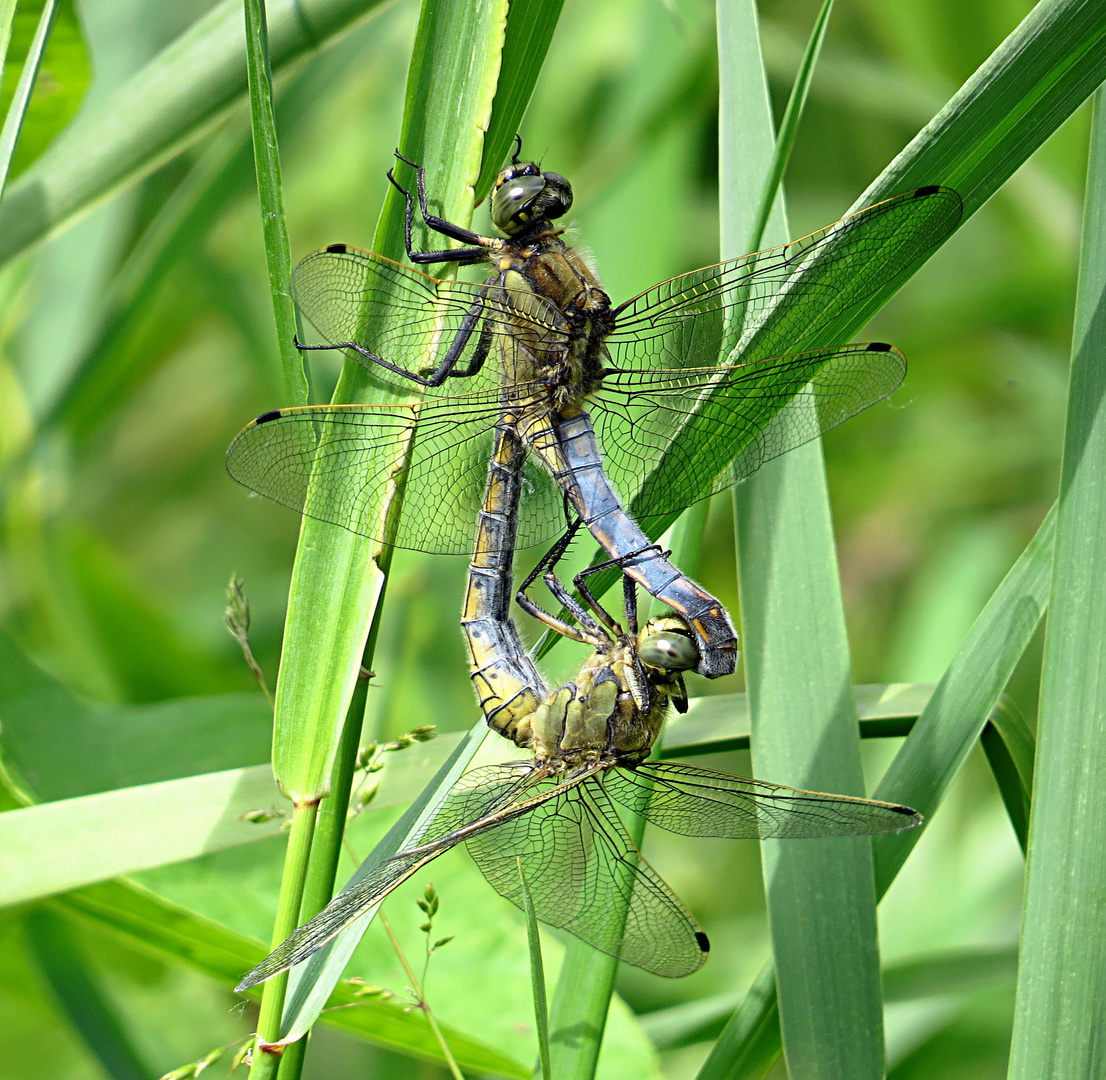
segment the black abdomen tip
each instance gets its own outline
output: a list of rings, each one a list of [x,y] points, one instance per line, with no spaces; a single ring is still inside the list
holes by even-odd
[[[928,185],[916,189],[915,193],[915,197],[924,197],[932,195],[938,192],[940,189],[940,185]]]
[[[255,423],[257,426],[274,420],[280,418],[282,414],[280,410],[272,410],[263,414],[256,418]]]
[[[710,944],[709,939],[705,932],[700,930],[695,933],[696,942],[703,953],[709,953],[710,949]]]
[[[328,253],[343,254],[347,254],[347,245],[343,243],[336,243],[327,246],[326,250]]]
[[[879,352],[888,352],[892,350],[892,346],[888,343],[884,342],[873,342],[868,345],[868,351]]]

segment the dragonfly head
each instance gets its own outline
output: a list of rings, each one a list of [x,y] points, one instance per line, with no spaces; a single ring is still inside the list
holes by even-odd
[[[649,619],[638,638],[638,656],[645,667],[677,672],[695,669],[699,663],[699,652],[685,624],[678,618],[671,615]]]
[[[548,171],[543,172],[538,164],[533,162],[516,162],[499,173],[494,184],[491,205],[491,214],[494,225],[510,237],[532,230],[536,225],[561,217],[570,209],[573,199],[571,186],[566,178],[557,173]]]

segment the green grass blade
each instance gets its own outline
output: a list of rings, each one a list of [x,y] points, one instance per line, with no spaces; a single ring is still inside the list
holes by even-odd
[[[49,236],[56,235],[112,195],[138,181],[210,130],[244,99],[247,89],[243,50],[243,25],[240,0],[222,0],[111,96],[75,119],[47,150],[12,186],[0,211],[0,265],[7,262]],[[380,6],[380,0],[276,0],[268,7],[273,71],[279,74]]]
[[[2,81],[12,35],[12,28],[17,0],[1,0],[0,5],[0,84]]]
[[[167,900],[131,881],[117,880],[77,890],[49,902],[60,911],[89,919],[144,951],[183,964],[228,986],[263,957],[266,948],[261,942]],[[369,1001],[356,997],[356,987],[344,983],[335,990],[321,1019],[326,1023],[384,1048],[421,1059],[442,1063],[441,1051],[424,1018],[396,1003]],[[440,1025],[460,1065],[479,1075],[489,1074],[529,1080],[530,1068],[450,1027]]]
[[[742,624],[756,776],[803,788],[863,795],[850,660],[820,443],[813,443],[770,464],[735,491]],[[791,1075],[852,1080],[882,1077],[884,1047],[871,849],[865,838],[793,843],[762,841],[766,894],[779,997],[784,1049]],[[720,57],[722,100],[751,95],[749,122],[742,129],[726,121],[734,106],[724,105],[720,127],[723,193],[735,187],[725,174],[741,158],[741,177],[763,187],[773,161],[773,137],[754,6],[750,4],[721,9],[720,48],[731,47],[732,55]],[[722,199],[722,254],[736,256],[749,231],[741,228],[745,198],[728,203]],[[788,233],[778,220],[769,243],[785,242]],[[741,81],[733,75],[738,65],[747,71]]]
[[[775,967],[770,963],[763,968],[723,1029],[697,1075],[697,1080],[750,1080],[764,1076],[780,1054],[782,1046]]]
[[[1050,512],[1021,556],[993,594],[875,792],[874,798],[907,803],[931,817],[984,727],[1018,661],[1031,640],[1047,604],[1056,513]],[[700,1072],[700,1080],[742,1080],[762,1074],[744,1068],[743,1062],[759,1063],[779,1039],[778,1028],[772,1019],[778,1008],[774,984],[758,984],[733,1017]],[[873,838],[877,894],[882,897],[920,837],[922,829],[899,835]]]
[[[281,1038],[292,1042],[303,1035],[315,1021],[338,981],[353,951],[379,907],[378,903],[312,956],[292,969],[288,999],[282,1023]],[[445,797],[461,776],[490,731],[481,717],[458,744],[414,802],[361,864],[346,884],[345,889],[355,885],[386,859],[410,844],[414,836],[437,811]]]
[[[40,907],[29,912],[24,921],[26,938],[40,975],[49,986],[63,1015],[111,1080],[146,1080],[152,1073],[128,1038],[120,1017],[72,935],[66,919],[56,912]]]
[[[874,798],[904,802],[931,818],[995,707],[1019,659],[1029,643],[1046,609],[1048,580],[1055,525],[1055,511],[1050,511],[1035,535],[980,614],[911,733],[877,787]],[[874,838],[877,889],[883,895],[916,843],[922,830],[913,833]]]
[[[321,521],[305,518],[293,571],[277,695],[274,734],[274,774],[297,805],[325,795],[361,662],[370,626],[378,613],[386,579],[386,552],[379,545]],[[463,224],[470,219],[483,145],[498,76],[506,15],[505,0],[488,0],[480,5],[424,5],[408,77],[401,147],[426,167],[428,180],[441,201],[443,216]],[[265,1039],[296,1039],[308,1029],[340,974],[345,946],[351,951],[368,921],[363,919],[313,964],[309,960],[297,974],[292,999],[278,1027],[271,1009]],[[373,246],[382,253],[400,256],[403,251],[403,202],[390,187]],[[333,397],[338,403],[356,400],[365,392],[369,376],[356,365],[348,362]],[[281,1000],[286,974],[266,982],[262,999]],[[392,505],[379,507],[380,514],[395,514],[400,506],[393,498]]]
[[[274,108],[266,0],[244,0],[248,85],[255,164],[267,267],[287,403],[299,405],[308,403],[309,391],[304,364],[300,354],[293,344],[297,328],[295,311],[289,287],[291,268],[290,244],[284,211],[281,173]]]
[[[864,192],[854,205],[861,207],[900,190],[938,182],[955,188],[964,200],[966,218],[983,204],[1106,78],[1106,9],[1095,0],[1040,0],[981,67],[967,80],[945,106]],[[859,322],[871,317],[866,309]]]
[[[747,252],[756,251],[761,247],[766,228],[786,171],[809,92],[811,81],[821,52],[833,6],[833,0],[824,0],[817,16],[795,78],[786,108],[776,135],[772,158],[764,185],[756,218],[744,247]]]
[[[1106,995],[1106,927],[1103,922],[1103,899],[1106,893],[1106,683],[1101,677],[1106,619],[1106,494],[1103,490],[1106,462],[1106,374],[1102,362],[1106,339],[1102,316],[1106,302],[1106,104],[1100,90],[1094,106],[1073,339],[1069,396],[1048,621],[1045,640],[1016,1008],[1009,1071],[1010,1080],[1090,1080],[1106,1073],[1106,1041],[1103,1037]]]
[[[57,14],[58,6],[57,0],[46,0],[11,103],[0,132],[0,199],[2,199],[19,136],[24,122],[47,42]],[[6,53],[7,39],[3,46]],[[8,26],[10,34],[10,16]]]
[[[885,966],[882,977],[884,1002],[914,1000],[957,993],[998,983],[1013,983],[1017,970],[1017,950],[1013,947],[977,947],[911,957]],[[757,999],[757,993],[746,995],[722,994],[659,1010],[642,1016],[642,1025],[658,1050],[671,1050],[716,1038],[721,1034],[731,1015],[741,1006]],[[748,1040],[749,1047],[759,1046],[761,1054],[760,1068],[766,1068],[779,1049],[778,1037],[773,1044]],[[757,984],[770,990],[774,984],[774,973],[770,967],[758,977]],[[756,1074],[747,1065],[741,1075]],[[771,1044],[776,1047],[771,1056],[765,1055]]]
[[[668,717],[664,729],[664,744],[657,756],[666,759],[750,749],[750,727],[748,696],[744,693],[714,695],[691,699],[687,713]],[[921,683],[917,684],[863,684],[854,686],[853,692],[858,708],[861,738],[880,738],[906,735],[931,698],[936,684]]]
[[[517,862],[526,919],[527,936],[532,982],[535,1019],[539,1048],[540,1073],[543,1080],[553,1080],[550,1052],[550,1028],[545,976],[538,920],[520,858]]]
[[[1033,763],[1036,746],[1036,738],[1026,721],[1017,710],[1001,700],[981,736],[981,743],[993,773],[1009,817],[1024,855],[1028,845],[1028,824],[1032,797]]]
[[[0,814],[0,906],[11,906],[124,874],[192,858],[201,854],[280,834],[280,818],[254,824],[239,816],[257,808],[268,810],[279,799],[266,765],[161,782],[51,802]]]
[[[563,0],[515,0],[509,5],[501,68],[492,111],[492,120],[485,137],[483,164],[474,192],[479,200],[484,198],[512,148],[512,143],[521,123],[550,44],[563,6]]]

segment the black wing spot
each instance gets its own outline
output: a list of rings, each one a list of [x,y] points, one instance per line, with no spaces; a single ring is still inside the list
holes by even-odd
[[[888,343],[882,342],[873,342],[868,345],[868,351],[875,352],[888,352],[892,350],[892,346]]]
[[[898,804],[890,805],[890,809],[905,816],[921,818],[921,815],[914,809],[904,805]]]
[[[343,254],[347,254],[347,245],[343,243],[336,243],[327,246],[326,250],[328,253]]]
[[[703,953],[709,953],[710,949],[710,944],[709,939],[705,932],[701,931],[696,931],[695,936],[697,943]]]
[[[263,414],[256,418],[255,423],[257,426],[280,418],[282,414],[280,410],[272,410]]]
[[[928,185],[916,189],[915,196],[919,198],[929,196],[937,193],[940,189],[940,185]]]

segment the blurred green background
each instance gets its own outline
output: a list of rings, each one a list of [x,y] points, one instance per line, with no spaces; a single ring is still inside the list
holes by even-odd
[[[226,580],[236,570],[252,602],[254,652],[274,681],[298,519],[236,487],[222,468],[223,449],[246,419],[282,404],[247,126],[242,115],[0,276],[0,460],[5,468],[0,560],[0,628],[63,685],[92,700],[135,704],[254,688],[222,620]],[[825,439],[856,682],[936,681],[986,599],[1039,523],[1056,492],[1088,117],[1084,108],[943,248],[864,333],[899,345],[911,361],[903,389]],[[616,302],[667,276],[717,259],[717,99],[712,6],[704,0],[568,0],[522,133],[527,151],[574,181],[573,225]],[[1021,0],[839,0],[786,183],[795,236],[836,218],[1031,8]],[[369,246],[393,150],[418,3],[398,0],[279,83],[278,115],[293,258],[334,240]],[[881,908],[884,962],[958,946],[1013,946],[1018,930],[1022,858],[984,760],[978,750]],[[455,851],[432,868],[443,906],[435,930],[457,937],[431,961],[430,1001],[442,1019],[524,1060],[534,1051],[522,918]],[[456,623],[466,560],[397,554],[368,711],[384,736],[430,722],[445,730],[468,728],[476,716]],[[619,990],[634,1013],[745,988],[768,955],[757,845],[650,835],[646,852],[711,934],[712,961],[696,976],[673,983],[625,969]],[[71,927],[153,1077],[251,1029],[251,1020],[226,989],[76,922]],[[209,6],[191,1],[90,0],[77,6],[87,63],[72,9],[65,8],[32,115],[37,131],[54,130],[77,104],[91,70],[86,102],[103,98]],[[889,1062],[893,1079],[1002,1077],[1013,1002],[1012,981],[888,1007]],[[0,1026],[9,1034],[0,1079],[103,1076],[47,990],[23,910],[0,911]],[[279,874],[280,840],[142,875],[147,885],[248,933],[267,938]],[[763,0],[764,47],[777,109],[781,110],[818,5],[814,0]],[[705,1044],[656,1055],[626,1012],[617,1010],[601,1075],[693,1077]],[[307,1076],[439,1076],[439,1070],[324,1031],[310,1051]],[[700,577],[737,612],[729,503],[716,500]],[[375,925],[350,970],[402,994],[405,979]],[[388,903],[405,945],[421,949],[415,902],[425,874]],[[1012,687],[1017,707],[1033,717],[1038,649],[1025,659]],[[178,205],[189,207],[164,255],[145,256]],[[357,826],[361,856],[386,824],[384,812]],[[314,365],[317,396],[324,397],[338,370],[324,357]],[[894,747],[868,744],[869,776],[876,777]],[[550,657],[550,675],[564,674],[579,658],[565,647]],[[692,687],[693,694],[740,690],[737,678]],[[747,773],[747,755],[703,763]],[[44,143],[16,158],[20,169]]]

